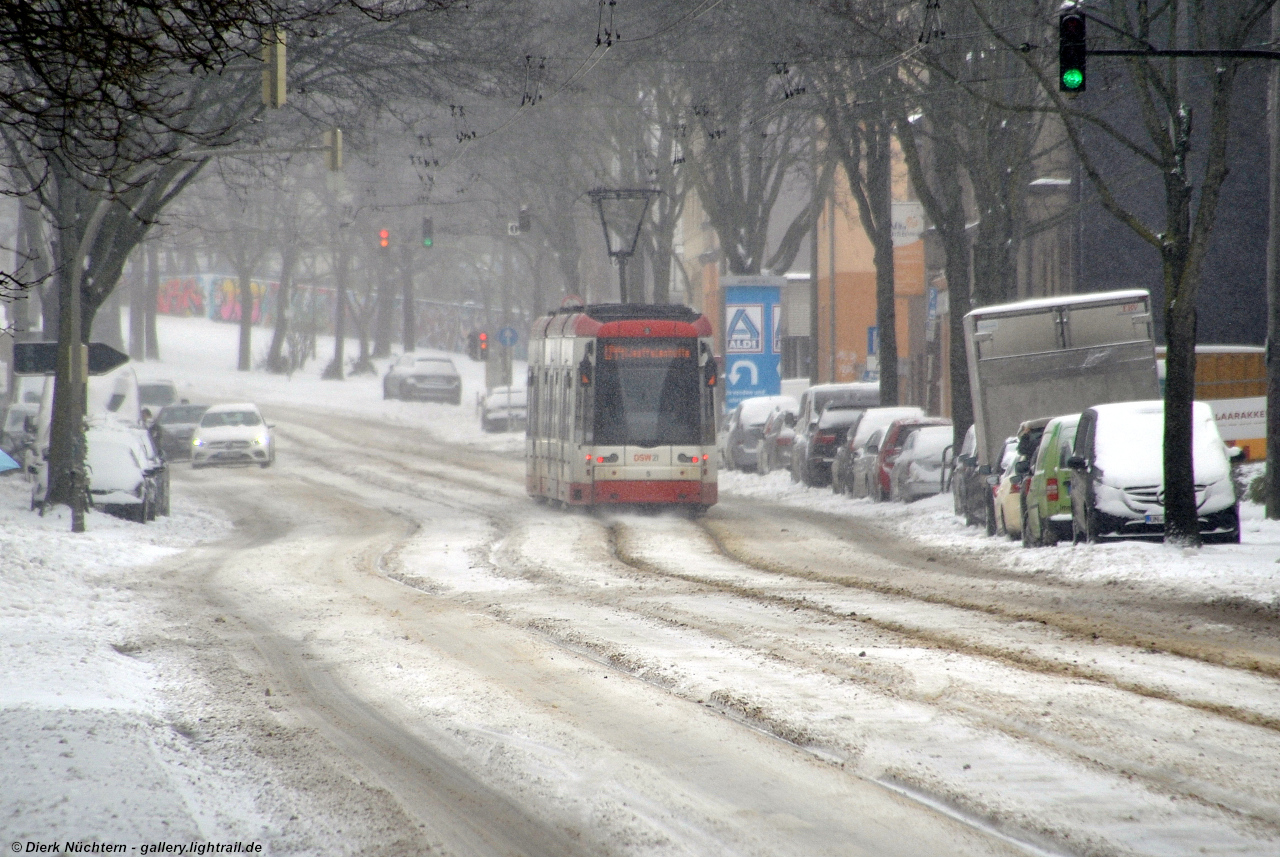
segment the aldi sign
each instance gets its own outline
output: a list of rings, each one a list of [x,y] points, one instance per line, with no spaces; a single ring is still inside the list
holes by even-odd
[[[746,353],[755,354],[764,353],[764,305],[760,303],[746,304],[726,304],[726,354]]]
[[[779,327],[781,303],[781,287],[786,284],[783,277],[723,277],[724,310],[725,402],[727,408],[736,407],[742,400],[756,396],[777,395],[781,392]]]

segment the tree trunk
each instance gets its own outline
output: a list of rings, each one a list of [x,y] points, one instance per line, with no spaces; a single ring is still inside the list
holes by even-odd
[[[251,362],[251,341],[254,310],[254,299],[252,285],[252,273],[243,270],[238,275],[239,325],[238,371],[250,371],[252,367]]]
[[[278,374],[282,374],[290,370],[283,357],[283,346],[289,332],[292,295],[292,284],[298,253],[296,243],[289,239],[281,248],[281,273],[276,299],[276,318],[267,361],[268,371]]]
[[[867,201],[874,225],[869,237],[873,241],[876,278],[878,361],[881,406],[896,406],[900,402],[896,317],[895,272],[892,232],[892,171],[890,130],[888,123],[875,123],[866,136]]]
[[[374,330],[374,344],[372,356],[376,358],[385,358],[389,356],[393,337],[395,296],[391,281],[391,277],[389,253],[385,249],[380,255],[376,266],[377,285]],[[366,356],[362,344],[362,362]]]
[[[160,280],[158,261],[158,249],[155,241],[146,243],[146,288],[144,298],[145,328],[145,345],[146,359],[160,360],[160,353],[157,331],[157,309]]]
[[[322,378],[332,380],[344,380],[344,371],[345,321],[347,314],[347,268],[348,260],[345,248],[340,245],[336,252],[335,269],[334,345],[334,354],[330,363],[323,372]]]
[[[80,304],[80,274],[83,262],[79,254],[81,231],[72,227],[72,223],[83,227],[79,214],[84,208],[86,194],[61,167],[57,157],[50,160],[52,180],[56,182],[58,207],[53,213],[56,223],[54,254],[56,260],[55,283],[59,296],[59,342],[47,469],[48,484],[45,502],[71,506],[73,514],[72,531],[83,532],[83,488],[85,379],[80,369],[80,348],[83,338]]]
[[[1201,543],[1195,495],[1192,449],[1192,406],[1194,395],[1196,314],[1193,302],[1181,298],[1181,284],[1167,273],[1165,314],[1166,370],[1164,441],[1165,539],[1167,543],[1197,546]]]
[[[145,307],[148,290],[144,273],[145,267],[135,254],[130,265],[129,286],[130,290],[129,307],[129,354],[132,360],[139,362],[145,360],[145,326],[146,320]]]

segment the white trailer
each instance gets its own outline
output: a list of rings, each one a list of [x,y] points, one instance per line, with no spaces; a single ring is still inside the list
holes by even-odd
[[[1041,298],[974,309],[963,318],[976,432],[978,464],[989,472],[998,465],[1003,443],[1026,420],[1081,412],[1094,404],[1159,398],[1150,295],[1145,289],[1116,291]]]

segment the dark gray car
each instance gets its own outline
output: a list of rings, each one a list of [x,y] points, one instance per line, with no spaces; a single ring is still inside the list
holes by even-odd
[[[165,459],[170,460],[191,458],[191,440],[197,426],[209,406],[205,405],[184,403],[163,407],[156,416],[151,426],[151,434],[155,444]]]
[[[398,359],[390,368],[383,381],[384,399],[422,400],[456,404],[461,404],[461,379],[455,366],[450,358],[413,354],[406,354]]]

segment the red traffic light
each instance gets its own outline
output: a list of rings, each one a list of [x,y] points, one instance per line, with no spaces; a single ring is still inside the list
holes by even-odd
[[[385,248],[389,246],[389,230],[383,228],[379,233],[379,242],[381,247]]]

